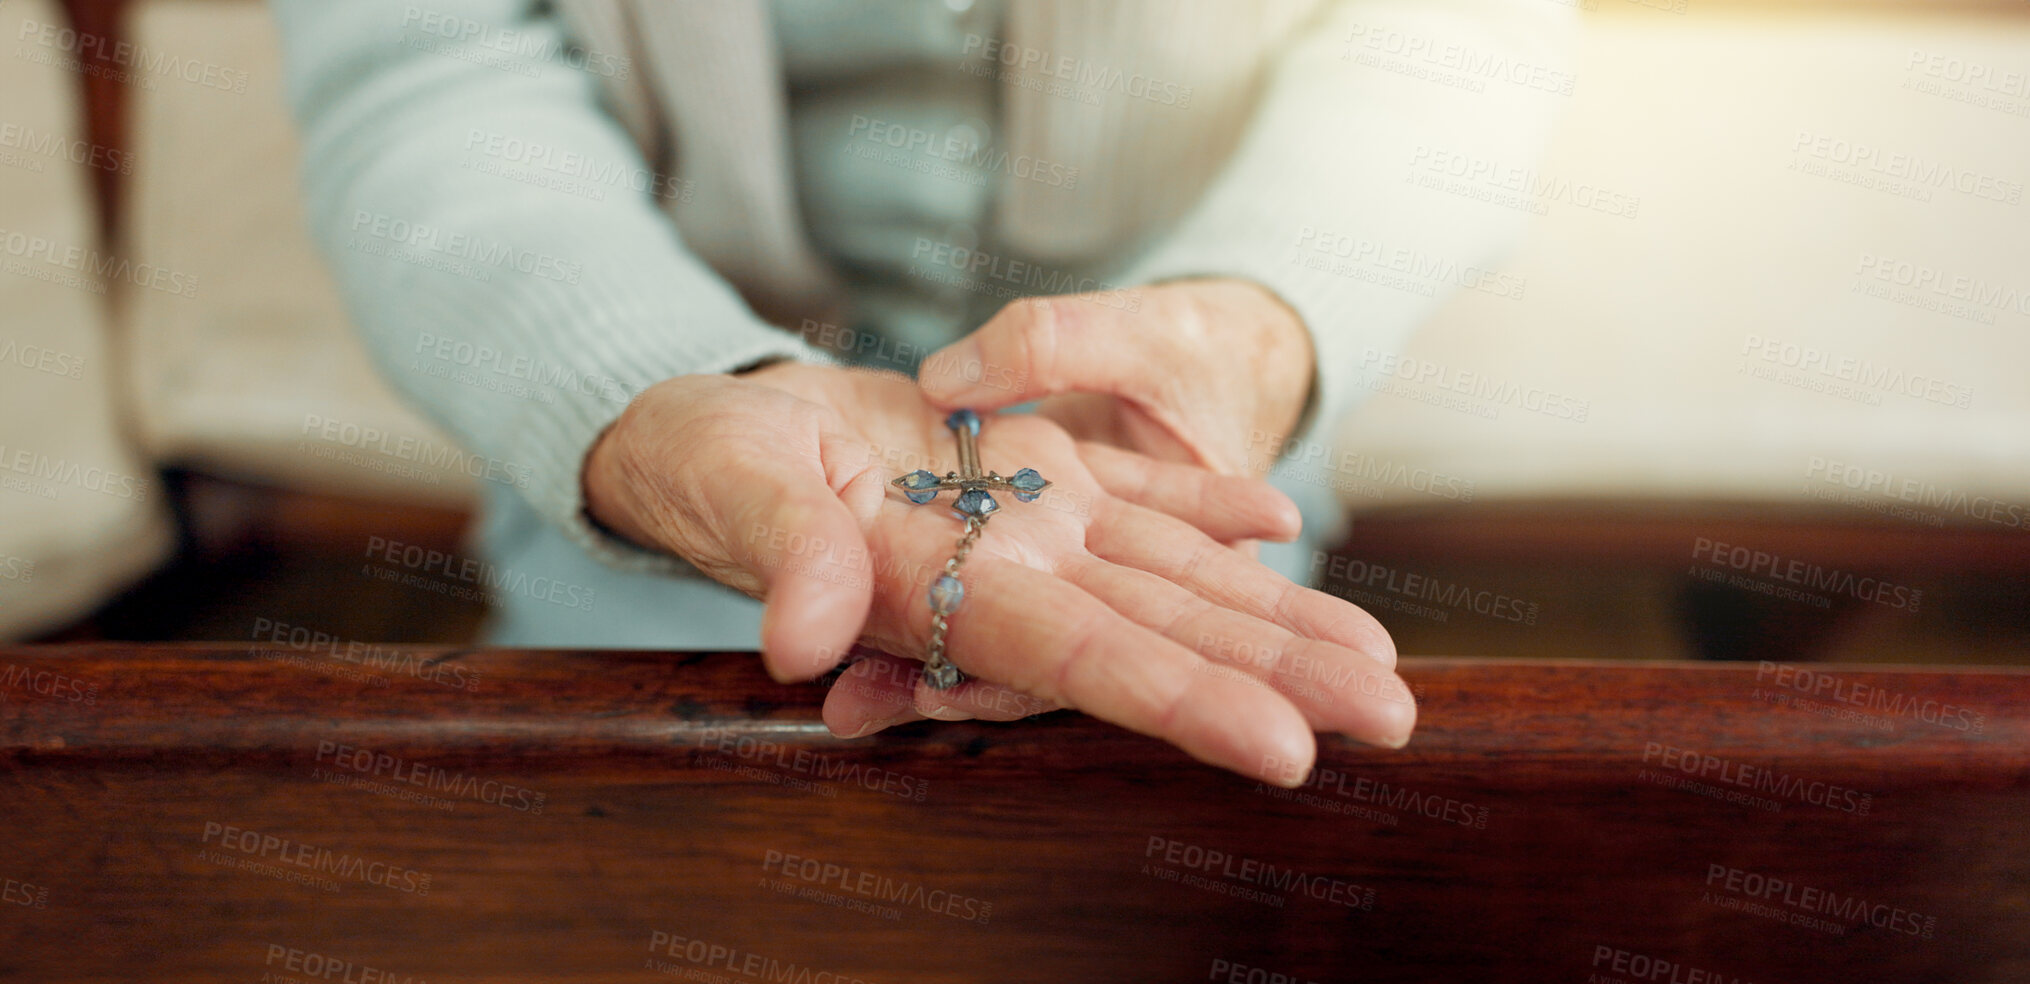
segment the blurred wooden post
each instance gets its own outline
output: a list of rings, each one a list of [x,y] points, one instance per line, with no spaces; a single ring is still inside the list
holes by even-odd
[[[74,29],[103,43],[80,44],[79,54],[85,63],[107,71],[79,74],[79,94],[84,113],[85,137],[95,146],[128,153],[126,124],[131,95],[120,79],[126,72],[114,61],[118,45],[126,40],[125,21],[129,0],[59,0]],[[122,192],[121,176],[110,168],[93,168],[92,175],[99,211],[99,232],[111,243],[119,233],[118,215]]]

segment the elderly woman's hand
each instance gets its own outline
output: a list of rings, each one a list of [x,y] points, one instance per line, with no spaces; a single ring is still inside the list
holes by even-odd
[[[932,401],[944,407],[1000,408],[1046,397],[1037,410],[1080,438],[1229,474],[1266,473],[1298,419],[1312,386],[1314,359],[1309,333],[1293,311],[1265,289],[1248,281],[1221,278],[1176,281],[1094,294],[1031,298],[1011,303],[969,336],[927,357],[919,371],[919,384]]]
[[[1300,781],[1315,755],[1314,728],[1394,747],[1407,741],[1416,713],[1385,631],[1355,605],[1297,585],[1214,541],[1205,525],[1237,537],[1272,535],[1288,524],[1287,503],[1256,480],[1120,457],[1101,467],[1165,468],[1171,511],[1142,505],[1111,492],[1061,425],[1034,415],[988,417],[979,442],[982,467],[1007,473],[1032,466],[1053,482],[1040,501],[1003,507],[960,572],[966,597],[950,621],[948,656],[974,679],[953,691],[934,691],[907,674],[874,675],[894,657],[864,660],[849,669],[828,699],[825,719],[838,734],[859,734],[914,713],[1012,717],[1061,704],[1176,744],[1199,759],[1283,785]],[[912,505],[888,481],[903,469],[951,470],[957,454],[942,411],[902,375],[782,363],[739,376],[680,376],[643,392],[588,456],[584,485],[592,515],[625,537],[687,558],[707,574],[768,603],[762,631],[765,663],[779,679],[809,679],[835,666],[856,642],[912,659],[924,651],[932,626],[925,592],[964,530],[946,505]],[[1006,690],[1027,698],[982,699]]]

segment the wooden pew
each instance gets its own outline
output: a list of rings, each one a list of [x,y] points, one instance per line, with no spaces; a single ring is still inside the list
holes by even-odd
[[[0,979],[46,981],[1095,981],[1547,981],[1568,982],[2026,981],[2030,964],[2030,674],[2015,671],[1430,659],[1405,661],[1423,718],[1408,750],[1382,752],[1327,738],[1310,785],[1290,795],[1197,764],[1166,746],[1068,712],[1011,724],[921,723],[857,742],[832,739],[817,720],[820,687],[770,683],[751,654],[472,651],[303,641],[298,645],[90,645],[0,648]]]

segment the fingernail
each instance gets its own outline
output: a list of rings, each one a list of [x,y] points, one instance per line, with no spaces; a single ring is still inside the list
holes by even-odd
[[[971,714],[952,706],[946,705],[922,711],[925,716],[935,720],[944,721],[954,721],[967,720],[972,718]]]
[[[1307,764],[1301,771],[1293,768],[1276,770],[1265,776],[1268,782],[1281,788],[1294,789],[1303,786],[1310,776],[1311,766]]]
[[[857,739],[894,725],[905,719],[906,714],[870,721],[862,725],[860,729],[849,735],[845,736],[846,740]]]
[[[1276,508],[1276,520],[1279,531],[1287,531],[1286,539],[1278,542],[1291,542],[1302,534],[1303,518],[1300,508],[1291,500],[1286,495]]]

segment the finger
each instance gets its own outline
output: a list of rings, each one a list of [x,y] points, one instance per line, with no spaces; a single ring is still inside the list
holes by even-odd
[[[1208,601],[1276,624],[1300,636],[1329,641],[1362,653],[1393,669],[1398,655],[1389,634],[1371,615],[1348,601],[1295,584],[1266,566],[1214,542],[1180,520],[1127,502],[1109,499],[1095,505],[1096,516],[1087,529],[1087,548],[1092,554],[1114,563],[1143,570],[1183,586]]]
[[[1163,461],[1099,442],[1081,442],[1076,446],[1081,460],[1106,491],[1116,497],[1183,520],[1217,541],[1233,541],[1259,538],[1283,542],[1292,541],[1301,531],[1301,514],[1292,499],[1269,483],[1257,479],[1218,474],[1205,468]]]
[[[950,721],[974,718],[999,721],[1014,720],[1063,708],[1059,704],[1030,697],[988,681],[973,679],[952,690],[937,691],[924,684],[921,661],[877,652],[860,659],[844,670],[828,692],[821,715],[831,733],[842,738],[864,737],[893,726],[927,718]]]
[[[1244,465],[1219,436],[1235,429],[1235,412],[1204,383],[1208,373],[1231,371],[1230,358],[1211,345],[1206,318],[1192,315],[1190,306],[1162,304],[1131,311],[1109,301],[1115,294],[1103,293],[1031,298],[1007,305],[971,334],[925,359],[918,370],[919,387],[928,399],[943,406],[995,409],[1050,397],[1064,400],[1079,396],[1119,398],[1140,414],[1138,428],[1152,432],[1157,444],[1174,445],[1186,459],[1235,471]]]
[[[828,483],[814,454],[806,455],[755,455],[735,465],[714,470],[704,483],[710,502],[731,504],[722,508],[730,528],[720,530],[730,557],[763,583],[765,607],[761,630],[764,663],[773,678],[784,682],[809,679],[834,667],[850,650],[866,620],[873,596],[873,580],[866,542],[856,519]]]
[[[1151,364],[1162,347],[1160,340],[1126,326],[1127,313],[1075,297],[1039,297],[1008,304],[970,335],[926,358],[918,369],[918,384],[929,398],[943,405],[999,408],[1065,392],[1103,393],[1139,400],[1152,396],[1163,378],[1174,378],[1173,367]]]
[[[822,717],[831,733],[842,738],[859,738],[892,726],[921,718],[911,705],[920,662],[877,652],[859,660],[849,666],[831,686],[823,706]]]
[[[1257,779],[1288,785],[1303,778],[1315,756],[1315,738],[1300,712],[1287,700],[1259,684],[1202,672],[1200,657],[1150,629],[1129,620],[1088,593],[1054,575],[1005,560],[981,558],[968,570],[968,598],[950,624],[950,656],[968,674],[993,679],[1031,696],[1060,701],[1128,729],[1171,742],[1195,758]]]
[[[913,696],[915,711],[923,716],[939,720],[979,719],[997,721],[1014,720],[1068,708],[1067,704],[1022,693],[1001,684],[971,676],[958,687],[947,690],[934,689],[924,680],[919,680]]]
[[[938,691],[925,684],[921,661],[882,653],[870,653],[844,670],[827,693],[821,716],[835,737],[861,738],[904,723],[929,718],[948,721],[975,718],[1005,722],[1064,708],[1060,703],[1033,698],[987,680],[971,679],[953,690]]]
[[[1398,749],[1407,743],[1417,718],[1414,699],[1401,679],[1367,655],[1327,641],[1302,637],[1268,621],[1218,606],[1157,575],[1094,558],[1068,568],[1070,580],[1126,617],[1154,629],[1205,658],[1204,671],[1243,674],[1275,689],[1302,710],[1313,729],[1338,732],[1372,744]]]

